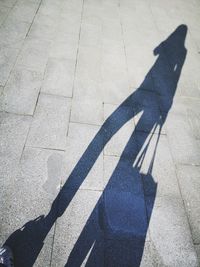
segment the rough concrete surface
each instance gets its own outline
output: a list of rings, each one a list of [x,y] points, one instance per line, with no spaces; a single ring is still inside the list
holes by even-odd
[[[16,267],[61,267],[65,266],[120,267],[189,267],[198,267],[200,258],[200,36],[199,32],[200,18],[200,2],[196,0],[177,0],[171,1],[141,0],[0,0],[0,189],[0,243],[10,245],[14,252]]]

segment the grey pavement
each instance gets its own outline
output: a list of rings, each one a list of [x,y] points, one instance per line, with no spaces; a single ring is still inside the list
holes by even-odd
[[[31,266],[44,267],[81,266],[118,267],[126,266],[157,267],[200,267],[200,36],[199,32],[200,18],[200,2],[196,0],[177,0],[171,1],[141,0],[0,0],[0,202],[0,243],[11,242],[15,248],[17,267]],[[173,80],[179,70],[179,63],[173,65],[170,60],[179,55],[179,47],[167,51],[164,42],[179,26],[184,24],[188,27],[184,45],[187,53],[175,85]],[[127,242],[119,237],[116,229],[131,233],[138,221],[146,229],[144,245],[140,245],[139,233],[133,247],[134,260],[132,260],[132,242],[125,232]],[[33,256],[27,264],[17,252],[27,250]],[[175,89],[175,94],[172,98],[172,106],[165,100],[170,97],[165,91],[167,86]],[[128,200],[133,201],[133,207],[136,217],[129,215],[127,206]],[[158,128],[154,129],[155,119],[161,118],[164,124],[160,133]],[[166,71],[172,64],[173,70],[171,76]],[[152,187],[157,191],[152,203]],[[143,251],[138,264],[139,251],[141,247]],[[104,218],[109,226],[102,225]],[[155,62],[161,62],[158,70]],[[116,231],[109,232],[112,226]],[[135,180],[130,184],[131,176]],[[102,218],[102,200],[104,209]],[[142,214],[142,218],[136,218]]]

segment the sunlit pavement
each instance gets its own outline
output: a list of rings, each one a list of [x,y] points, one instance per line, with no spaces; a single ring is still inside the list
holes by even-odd
[[[0,0],[0,160],[0,236],[1,244],[12,241],[16,262],[26,257],[27,246],[29,252],[35,250],[29,263],[17,263],[17,266],[60,267],[65,266],[139,266],[145,267],[158,266],[197,267],[200,259],[200,36],[199,32],[200,18],[200,1],[117,0]],[[151,208],[144,211],[145,202],[139,198],[133,183],[134,192],[133,203],[139,203],[131,215],[127,214],[133,194],[125,189],[124,180],[138,175],[143,179],[151,176],[152,183],[156,186]],[[133,250],[134,259],[126,255],[128,243],[120,239],[122,233],[129,239],[134,228],[136,237]],[[173,33],[178,27],[186,32],[184,36],[174,41]],[[145,239],[145,243],[141,245],[143,252],[136,260],[141,234]],[[152,128],[161,116],[163,124],[161,131]],[[121,195],[113,192],[113,174],[121,186],[114,184]],[[103,201],[103,221],[106,217],[109,230],[101,220],[101,201]],[[14,250],[17,245],[25,253],[20,255]],[[141,233],[135,227],[135,219],[141,226]],[[116,257],[118,249],[122,253],[121,262]],[[101,243],[97,237],[99,230],[103,236]],[[121,192],[126,190],[126,204]],[[173,88],[174,91],[165,93],[165,88]],[[148,193],[144,193],[144,199],[148,202]],[[132,143],[128,142],[133,133],[134,138]],[[40,241],[36,237],[41,230]],[[127,102],[118,108],[127,97]],[[113,213],[118,205],[117,215]],[[143,211],[147,213],[144,221]],[[156,62],[162,62],[157,68]],[[158,101],[155,105],[155,94]],[[169,64],[169,72],[165,70]],[[132,168],[131,174],[126,172]],[[173,70],[170,69],[173,60]],[[62,194],[58,194],[62,187]],[[124,119],[124,113],[128,118]]]

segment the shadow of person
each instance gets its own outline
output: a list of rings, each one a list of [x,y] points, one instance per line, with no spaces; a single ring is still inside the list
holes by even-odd
[[[79,266],[86,260],[86,266],[139,266],[142,258],[146,235],[155,199],[157,187],[152,176],[152,172],[156,151],[163,125],[171,108],[179,79],[186,55],[186,50],[184,46],[187,30],[186,25],[180,25],[167,39],[154,49],[154,54],[158,56],[154,64],[146,76],[140,87],[135,91],[108,117],[81,157],[54,201],[47,216],[42,216],[28,223],[22,228],[13,233],[6,242],[14,251],[16,267],[26,267],[33,266],[43,246],[44,240],[57,218],[63,214],[105,146],[117,131],[127,122],[139,113],[142,113],[137,124],[121,155],[119,160],[99,200],[91,214],[69,256],[66,266]],[[149,168],[146,174],[141,173],[141,167],[153,135],[157,138]]]

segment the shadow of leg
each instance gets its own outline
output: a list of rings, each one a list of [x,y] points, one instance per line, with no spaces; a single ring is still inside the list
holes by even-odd
[[[72,251],[71,252],[65,267],[76,267],[81,266],[81,265],[84,261],[86,262],[86,266],[93,266],[98,267],[103,266],[103,233],[99,223],[99,212],[98,210],[99,202],[96,207],[94,209],[91,215],[83,229]]]

